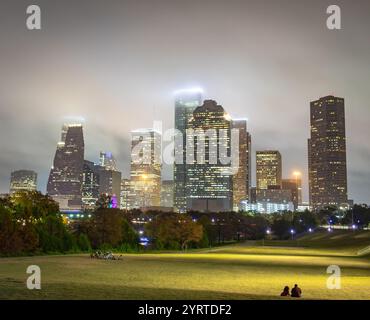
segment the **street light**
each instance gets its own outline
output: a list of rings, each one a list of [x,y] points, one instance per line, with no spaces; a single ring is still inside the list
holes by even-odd
[[[263,240],[262,238],[263,242],[262,240],[262,246],[266,245],[265,244],[265,240],[266,234],[269,235],[271,231],[268,229],[267,229],[265,234],[264,235]]]
[[[300,176],[301,176],[301,172],[297,171],[294,171],[293,174],[296,178]]]

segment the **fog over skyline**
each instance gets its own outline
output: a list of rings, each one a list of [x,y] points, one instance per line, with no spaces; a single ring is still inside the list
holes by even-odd
[[[44,192],[63,123],[75,118],[84,118],[85,159],[98,162],[99,151],[112,151],[125,178],[129,176],[130,160],[130,131],[138,128],[153,127],[153,121],[163,121],[164,129],[174,127],[174,91],[182,88],[201,87],[205,90],[204,98],[217,100],[231,116],[248,118],[248,129],[252,136],[252,181],[255,185],[255,150],[278,150],[282,153],[283,177],[291,177],[294,170],[303,172],[304,200],[308,201],[307,160],[307,139],[309,135],[309,120],[310,102],[324,96],[333,95],[345,98],[347,145],[348,197],[358,203],[370,203],[370,125],[370,4],[368,0],[334,2],[342,8],[342,30],[331,31],[326,28],[326,9],[333,1],[318,0],[249,1],[245,0],[105,0],[58,0],[36,1],[42,11],[42,30],[29,32],[25,25],[27,1],[2,0],[0,17],[0,193],[8,192],[11,171],[22,169],[35,170],[38,174],[38,188]],[[164,165],[163,179],[172,179],[172,168]]]

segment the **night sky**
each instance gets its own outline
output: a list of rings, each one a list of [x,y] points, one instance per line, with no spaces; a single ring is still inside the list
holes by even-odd
[[[309,102],[330,94],[346,98],[346,115],[349,197],[358,202],[370,203],[370,125],[370,0],[347,1],[277,0],[262,1],[232,0],[78,0],[48,0],[43,1],[1,0],[0,15],[0,193],[8,192],[10,172],[17,169],[32,169],[39,173],[39,189],[45,192],[47,179],[63,123],[75,118],[85,118],[85,158],[97,162],[100,150],[112,150],[125,177],[129,174],[130,130],[152,126],[154,120],[162,120],[165,128],[173,127],[174,108],[173,91],[194,86],[205,88],[205,98],[213,98],[234,117],[247,117],[254,151],[264,149],[278,149],[282,153],[284,177],[289,177],[295,169],[303,172],[305,197],[307,201],[307,139],[309,135]],[[26,29],[26,7],[31,4],[39,4],[42,11],[42,31],[30,31]],[[326,7],[331,4],[338,4],[342,10],[342,30],[331,31],[326,28]],[[172,178],[172,169],[164,166],[164,179]],[[253,156],[253,182],[256,162]]]

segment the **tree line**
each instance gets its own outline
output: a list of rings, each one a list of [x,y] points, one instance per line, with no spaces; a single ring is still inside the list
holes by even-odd
[[[116,250],[122,252],[136,252],[144,250],[185,250],[189,248],[203,248],[247,240],[256,240],[264,238],[267,231],[276,239],[289,239],[293,228],[295,234],[303,233],[316,228],[321,224],[347,224],[356,223],[359,229],[370,224],[370,207],[356,205],[350,210],[341,213],[331,207],[316,213],[307,210],[303,212],[286,212],[271,214],[262,214],[247,212],[233,212],[211,213],[189,212],[185,214],[170,212],[151,211],[145,213],[137,209],[127,211],[111,208],[109,197],[102,195],[98,201],[96,210],[83,215],[82,219],[70,220],[60,213],[58,204],[48,196],[35,191],[30,192],[22,192],[0,199],[0,256],[15,255],[78,252],[87,252],[98,249],[107,250]],[[145,247],[142,243],[142,238],[146,239]]]

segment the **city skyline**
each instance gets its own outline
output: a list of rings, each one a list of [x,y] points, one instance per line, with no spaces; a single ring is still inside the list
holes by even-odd
[[[118,167],[128,178],[130,166],[130,130],[142,127],[151,127],[154,120],[163,120],[165,127],[173,127],[173,90],[195,86],[205,87],[204,98],[217,100],[234,117],[248,117],[248,129],[253,137],[252,154],[252,185],[255,185],[255,151],[266,149],[280,150],[284,160],[283,177],[289,178],[296,169],[302,172],[304,200],[308,200],[307,139],[309,135],[309,103],[330,94],[346,98],[346,109],[348,179],[349,199],[370,204],[368,163],[370,159],[370,147],[367,141],[370,131],[366,121],[370,116],[368,83],[370,78],[367,68],[370,48],[365,40],[370,25],[363,12],[368,12],[369,2],[363,1],[352,7],[340,2],[344,16],[343,31],[328,31],[325,26],[325,5],[315,1],[308,9],[302,2],[284,1],[278,4],[269,3],[269,9],[257,3],[233,1],[226,11],[220,2],[172,4],[168,1],[159,1],[156,7],[147,2],[137,5],[132,1],[117,2],[107,1],[103,6],[93,1],[88,2],[92,16],[86,17],[84,3],[63,2],[63,11],[60,4],[40,1],[40,5],[47,14],[41,32],[31,33],[24,29],[24,2],[6,1],[4,9],[10,14],[2,20],[4,27],[0,30],[2,55],[0,63],[4,75],[0,84],[2,125],[0,129],[2,154],[0,158],[0,193],[8,192],[10,172],[19,169],[30,169],[38,172],[39,189],[44,192],[61,124],[68,121],[68,117],[85,117],[86,158],[97,163],[100,150],[111,150],[116,157]],[[172,179],[172,168],[163,167],[164,179]],[[90,22],[109,17],[111,22],[104,26]],[[288,28],[293,19],[295,30]],[[266,44],[276,49],[266,51]],[[204,27],[204,19],[210,22]],[[194,22],[189,26],[188,19]]]
[[[260,189],[270,189],[269,184],[261,188],[258,187],[259,183],[259,179],[261,179],[261,172],[259,168],[260,165],[266,166],[266,165],[270,160],[270,158],[263,159],[259,160],[259,157],[264,157],[267,155],[274,155],[278,156],[278,168],[276,172],[272,173],[272,179],[275,179],[272,186],[271,184],[272,189],[275,189],[275,187],[281,188],[281,183],[284,179],[287,183],[289,181],[293,181],[293,184],[298,183],[297,176],[302,177],[302,172],[298,171],[294,171],[290,175],[286,177],[282,174],[284,166],[282,164],[282,157],[279,150],[255,150],[256,163],[254,172],[255,176],[255,184],[250,186],[250,178],[254,179],[253,178],[253,174],[249,179],[248,173],[244,179],[246,179],[245,181],[249,187]],[[117,186],[121,184],[121,180],[126,180],[128,179],[124,176],[121,177],[121,172],[119,172],[119,169],[116,164],[116,161],[111,151],[100,151],[99,156],[97,163],[92,162],[88,160],[84,160],[86,164],[86,162],[90,162],[90,164],[96,167],[98,171],[101,170],[109,172],[118,172],[120,177],[117,181]],[[75,137],[72,139],[72,143],[69,147],[65,142],[66,137],[68,137],[68,133],[69,129],[75,130],[77,129],[81,129],[85,126],[81,123],[78,123],[76,121],[69,123],[64,123],[62,127],[61,141],[57,143],[57,150],[56,159],[61,159],[60,154],[58,157],[58,152],[66,152],[64,151],[58,151],[66,147],[72,150],[76,148],[75,142],[75,138],[80,139],[80,137]],[[161,137],[162,133],[151,128],[149,129],[136,129],[131,131],[131,135],[140,134],[145,136],[147,132],[155,133],[160,135],[157,137]],[[243,170],[250,170],[250,159],[244,164],[241,162],[246,161],[239,157],[239,164],[239,168],[234,177],[236,178],[239,173],[240,175],[240,167]],[[204,90],[197,88],[193,88],[189,90],[185,89],[181,90],[182,94],[186,96],[190,94],[191,98],[193,94],[197,95],[202,93],[199,92]],[[311,107],[312,109],[312,105],[316,105],[317,102],[324,101],[328,99],[339,99],[343,105],[345,99],[332,96],[320,97],[319,100],[310,102]],[[164,150],[166,146],[161,145],[163,144],[162,139],[153,144],[157,150],[155,151],[157,155],[158,158],[161,152],[160,149]],[[231,123],[243,123],[246,127],[248,120],[246,119],[232,119],[231,116],[229,120],[230,122],[229,129],[233,126]],[[158,186],[159,189],[158,194],[158,205],[159,207],[161,189],[160,184],[161,181],[168,181],[161,173],[158,177],[159,181]],[[135,151],[131,151],[131,171],[128,182],[132,176],[132,157],[136,158],[135,157]],[[301,182],[301,178],[299,178],[299,185],[297,184],[299,188],[299,197],[302,201],[301,189],[302,190]],[[116,191],[113,195],[118,197],[118,202],[120,199],[121,193],[123,190],[119,191],[116,187]],[[343,173],[345,176],[345,181],[347,181],[346,163],[346,159],[344,158],[345,169]],[[345,110],[343,109],[341,114],[343,119],[339,120],[345,123],[345,117],[344,119]],[[81,133],[77,133],[82,135],[82,141],[83,155],[84,153],[84,140],[83,135],[81,130]],[[239,199],[244,201],[248,199],[249,192],[247,192],[244,198],[242,197]],[[49,181],[51,179],[51,175],[54,170],[55,172],[55,162],[53,167],[52,165]],[[174,99],[175,104],[174,105],[176,111],[178,106],[178,100]],[[222,111],[222,118],[226,117],[225,115],[229,116],[226,111]],[[308,170],[310,173],[310,167],[309,163],[310,159],[310,155],[308,153]],[[212,100],[204,100],[205,102],[210,103],[217,103]],[[101,192],[111,194],[108,189]],[[190,109],[195,111],[196,107],[192,105]],[[311,203],[311,201],[303,201],[299,203]],[[249,137],[249,142],[247,141],[250,145],[250,133],[246,132]],[[26,171],[30,169],[24,169],[24,168],[17,171]],[[276,165],[274,162],[271,162],[272,168]],[[164,161],[160,166],[166,165],[166,161]],[[191,104],[195,104],[193,100],[189,100]],[[201,102],[197,108],[203,107]],[[188,116],[192,118],[196,115],[193,116],[191,111],[191,115]],[[199,95],[199,101],[203,101]],[[176,161],[173,165],[173,169],[176,165]],[[81,176],[81,183],[85,178],[85,174],[83,180]],[[308,180],[307,182],[308,188],[310,187]],[[175,192],[174,193],[175,200],[177,198]],[[343,138],[346,139],[345,131]],[[169,180],[175,182],[175,179],[171,179]],[[133,143],[131,147],[136,147]],[[189,129],[194,129],[189,127],[185,127]],[[239,148],[242,148],[242,145],[239,145]],[[51,194],[48,190],[45,192]],[[348,200],[346,200],[340,203],[344,203]],[[90,170],[88,170],[88,174],[90,174]],[[175,209],[179,210],[175,205]],[[276,173],[276,178],[273,177]],[[346,198],[347,199],[352,201],[352,199]],[[335,119],[331,120],[335,122]],[[239,152],[243,152],[240,149]],[[247,166],[244,169],[243,166]],[[176,95],[179,93],[177,91]],[[184,151],[184,156],[186,153]],[[35,172],[36,175],[39,174]],[[276,182],[278,184],[275,186]],[[310,141],[310,137],[308,140]],[[283,190],[284,192],[287,190]],[[294,195],[290,195],[294,197]],[[188,108],[189,106],[185,107]],[[176,117],[175,120],[176,123]],[[150,147],[153,148],[153,146]]]

